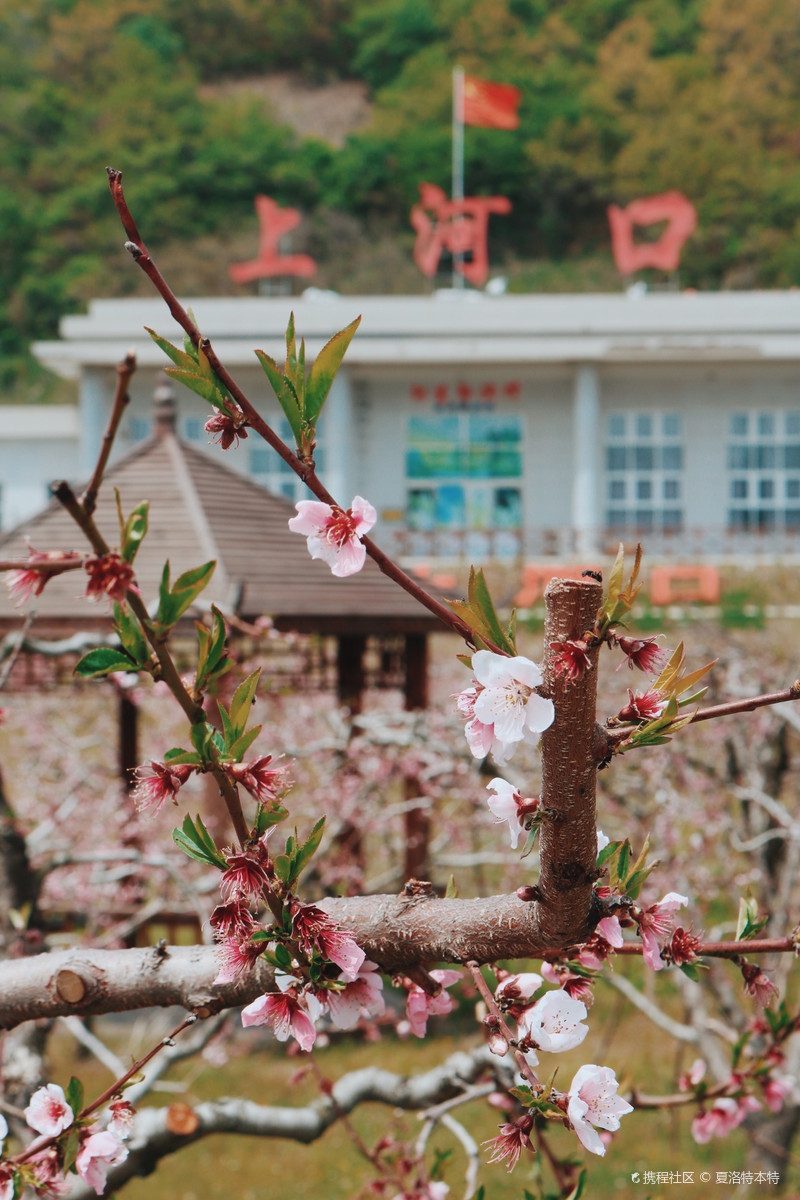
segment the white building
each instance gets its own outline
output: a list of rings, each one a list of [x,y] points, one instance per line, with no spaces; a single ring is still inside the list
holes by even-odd
[[[766,292],[489,296],[472,292],[416,297],[201,298],[186,302],[219,356],[260,411],[289,434],[253,351],[258,347],[282,362],[283,335],[291,307],[310,360],[328,337],[361,313],[363,318],[320,422],[319,474],[344,505],[361,493],[379,509],[378,541],[413,557],[588,555],[620,540],[642,538],[649,553],[723,556],[746,552],[784,553],[800,546],[800,291]],[[92,301],[87,315],[64,318],[59,341],[37,344],[35,354],[50,369],[79,381],[78,433],[56,425],[42,408],[38,447],[62,439],[64,464],[54,473],[77,480],[90,474],[114,394],[117,364],[132,347],[139,360],[119,449],[148,434],[156,375],[166,361],[143,327],[179,342],[183,335],[160,300]],[[287,496],[302,497],[303,487],[266,445],[252,435],[225,458]],[[21,489],[34,487],[34,475],[19,446],[2,444],[3,525],[19,518]],[[179,432],[203,445],[208,408],[193,392],[179,388]],[[53,476],[51,460],[42,455],[37,487]]]

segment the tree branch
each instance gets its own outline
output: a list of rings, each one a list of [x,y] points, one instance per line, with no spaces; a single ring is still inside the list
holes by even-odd
[[[152,1006],[179,1005],[204,1015],[247,1003],[274,987],[272,972],[261,959],[252,973],[234,983],[214,985],[221,964],[213,946],[168,947],[113,950],[73,949],[4,962],[0,968],[0,1028],[12,1028],[26,1020],[123,1011]],[[422,963],[442,962],[487,964],[501,960],[556,958],[571,948],[546,941],[534,910],[543,906],[525,903],[515,895],[468,899],[441,899],[413,881],[400,896],[388,895],[322,899],[318,904],[342,928],[350,931],[367,955],[389,974],[402,973]],[[732,958],[738,955],[797,951],[792,937],[701,943],[697,956]],[[641,943],[631,941],[615,953],[622,955],[641,955]]]
[[[416,1076],[402,1076],[373,1066],[345,1075],[334,1084],[330,1096],[323,1095],[309,1105],[297,1108],[264,1106],[242,1099],[227,1099],[199,1104],[193,1110],[198,1125],[191,1133],[170,1132],[170,1108],[149,1108],[138,1112],[128,1144],[128,1160],[109,1171],[107,1189],[110,1194],[135,1176],[151,1174],[160,1159],[213,1133],[230,1133],[265,1138],[285,1138],[308,1144],[316,1140],[342,1115],[347,1115],[362,1103],[379,1103],[412,1111],[424,1109],[456,1096],[484,1073],[502,1067],[502,1062],[482,1046],[469,1052],[459,1051],[432,1070]],[[80,1184],[71,1191],[71,1200],[88,1200],[95,1192]]]

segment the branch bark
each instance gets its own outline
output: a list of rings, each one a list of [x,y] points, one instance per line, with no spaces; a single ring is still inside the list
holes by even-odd
[[[545,657],[546,688],[555,705],[555,720],[542,737],[542,803],[545,810],[555,815],[543,821],[541,829],[538,917],[545,941],[554,946],[585,940],[600,914],[592,918],[597,852],[595,797],[597,762],[594,752],[596,711],[598,645],[588,651],[592,665],[576,681],[555,672],[551,643],[580,639],[584,632],[593,628],[602,598],[602,585],[592,579],[570,580],[554,579],[546,588]]]

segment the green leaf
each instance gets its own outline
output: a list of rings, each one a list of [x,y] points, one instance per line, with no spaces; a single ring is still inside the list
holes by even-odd
[[[192,821],[191,817],[187,814],[180,829],[173,830],[173,840],[187,855],[195,860],[226,871],[228,865],[227,860],[218,850],[199,815]]]
[[[529,830],[527,836],[525,844],[520,856],[521,859],[528,857],[532,851],[536,843],[538,837],[540,826],[540,822],[535,822]]]
[[[458,888],[456,884],[454,874],[451,873],[448,879],[444,899],[454,899],[458,898]]]
[[[226,745],[227,754],[236,762],[240,762],[251,745],[258,736],[263,726],[259,724],[244,733],[232,743]]]
[[[274,866],[276,874],[282,883],[289,883],[291,875],[291,863],[290,858],[286,855],[277,855],[274,859]]]
[[[753,897],[740,897],[736,934],[736,940],[747,940],[757,935],[768,922],[768,916],[758,917],[758,901]]]
[[[335,334],[320,351],[311,367],[306,385],[303,415],[312,425],[316,423],[347,349],[361,321],[360,315],[344,329]]]
[[[491,645],[512,655],[517,654],[512,635],[514,626],[513,619],[508,632],[503,630],[492,601],[482,570],[471,567],[470,571],[467,601],[447,601],[448,604],[476,635],[475,642],[480,647]]]
[[[229,399],[214,377],[209,378],[208,376],[176,367],[167,367],[164,372],[193,391],[218,409],[227,409]]]
[[[84,1087],[82,1082],[72,1075],[65,1090],[65,1098],[73,1113],[76,1119],[82,1110],[84,1105]]]
[[[292,871],[293,879],[297,878],[316,852],[322,839],[326,819],[323,815],[316,823],[306,841],[295,850],[293,856],[293,866]]]
[[[132,563],[148,530],[149,502],[145,501],[135,507],[128,517],[122,528],[121,537],[121,556],[125,561]],[[115,489],[118,499],[119,504],[119,492]]]
[[[610,841],[598,854],[596,864],[598,868],[602,867],[610,859],[617,853],[623,844],[621,841]]]
[[[617,872],[620,884],[624,887],[627,876],[630,857],[630,842],[626,839],[620,849],[619,856],[617,862]]]
[[[224,619],[218,609],[212,605],[211,609],[212,625],[211,630],[201,622],[195,622],[198,645],[198,658],[195,679],[195,690],[202,691],[209,682],[223,674],[232,666],[232,662],[225,655],[227,629]]]
[[[275,955],[279,966],[286,971],[290,970],[292,963],[291,956],[286,946],[279,942],[275,948]]]
[[[208,584],[215,570],[216,562],[212,560],[202,565],[184,572],[175,582],[174,586],[170,587],[169,561],[165,565],[159,592],[159,604],[156,618],[162,635],[178,621]]]
[[[80,1145],[80,1131],[78,1127],[73,1126],[67,1132],[59,1141],[62,1160],[62,1169],[65,1174],[69,1171],[74,1171],[74,1165]]]
[[[184,764],[191,765],[197,765],[202,764],[203,760],[198,753],[187,751],[179,747],[169,749],[164,756],[164,760],[165,764],[178,765]]]
[[[213,756],[213,749],[216,744],[215,739],[216,730],[207,722],[199,722],[191,727],[190,736],[193,745],[204,762],[210,761]]]
[[[624,547],[620,542],[614,564],[609,575],[607,590],[600,611],[600,616],[610,622],[613,618],[622,589],[624,574]]]
[[[145,330],[153,340],[172,361],[178,367],[188,370],[194,370],[196,359],[188,353],[179,349],[165,339],[159,336],[150,327],[145,327]]]
[[[254,824],[256,835],[259,836],[264,833],[267,829],[279,823],[288,817],[288,810],[279,804],[273,804],[269,808],[259,804]]]
[[[300,402],[294,387],[286,377],[273,359],[262,351],[256,349],[256,353],[275,395],[288,421],[296,442],[300,441],[303,429],[302,413]]]
[[[138,666],[146,666],[150,664],[150,652],[148,644],[138,622],[129,611],[126,606],[115,603],[114,608],[114,628],[119,638],[125,653],[129,655]]]
[[[127,654],[121,650],[104,647],[100,647],[92,650],[82,657],[76,665],[73,673],[79,677],[86,678],[98,677],[117,672],[129,672],[137,670],[137,663]]]
[[[469,600],[475,610],[481,613],[492,636],[492,640],[499,648],[507,650],[512,655],[517,654],[513,642],[509,640],[500,623],[482,569],[475,570],[472,566],[470,572],[468,590]]]
[[[232,698],[229,713],[231,725],[235,732],[237,738],[245,731],[250,716],[261,671],[260,667],[248,676],[236,689]]]

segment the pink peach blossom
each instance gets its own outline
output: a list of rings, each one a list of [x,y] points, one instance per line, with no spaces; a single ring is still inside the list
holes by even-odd
[[[406,1013],[411,1033],[420,1038],[425,1038],[428,1017],[432,1015],[445,1015],[451,1011],[454,1005],[452,998],[445,989],[451,986],[461,978],[461,972],[445,969],[435,969],[430,972],[431,977],[443,987],[438,996],[430,996],[417,985],[413,983],[409,989],[406,1007]]]
[[[46,1136],[56,1136],[71,1126],[73,1122],[73,1112],[67,1101],[63,1090],[59,1085],[50,1083],[40,1088],[32,1095],[29,1105],[24,1111],[26,1121],[30,1128]]]
[[[289,528],[306,536],[308,548],[312,558],[322,559],[330,568],[334,576],[345,577],[356,573],[363,567],[367,550],[360,538],[373,527],[377,519],[377,513],[373,506],[360,496],[355,496],[350,508],[346,510],[317,501],[299,501],[296,505],[298,515],[288,520]]]
[[[128,1157],[128,1150],[112,1133],[105,1131],[91,1132],[81,1144],[75,1163],[78,1174],[99,1195],[103,1194],[106,1184],[106,1178],[109,1168],[118,1165]]]
[[[608,1067],[587,1064],[579,1068],[573,1079],[568,1092],[567,1115],[577,1136],[587,1150],[599,1156],[605,1155],[606,1145],[595,1127],[608,1131],[617,1131],[620,1126],[620,1118],[633,1110],[633,1106],[617,1094],[618,1084],[613,1070]]]

